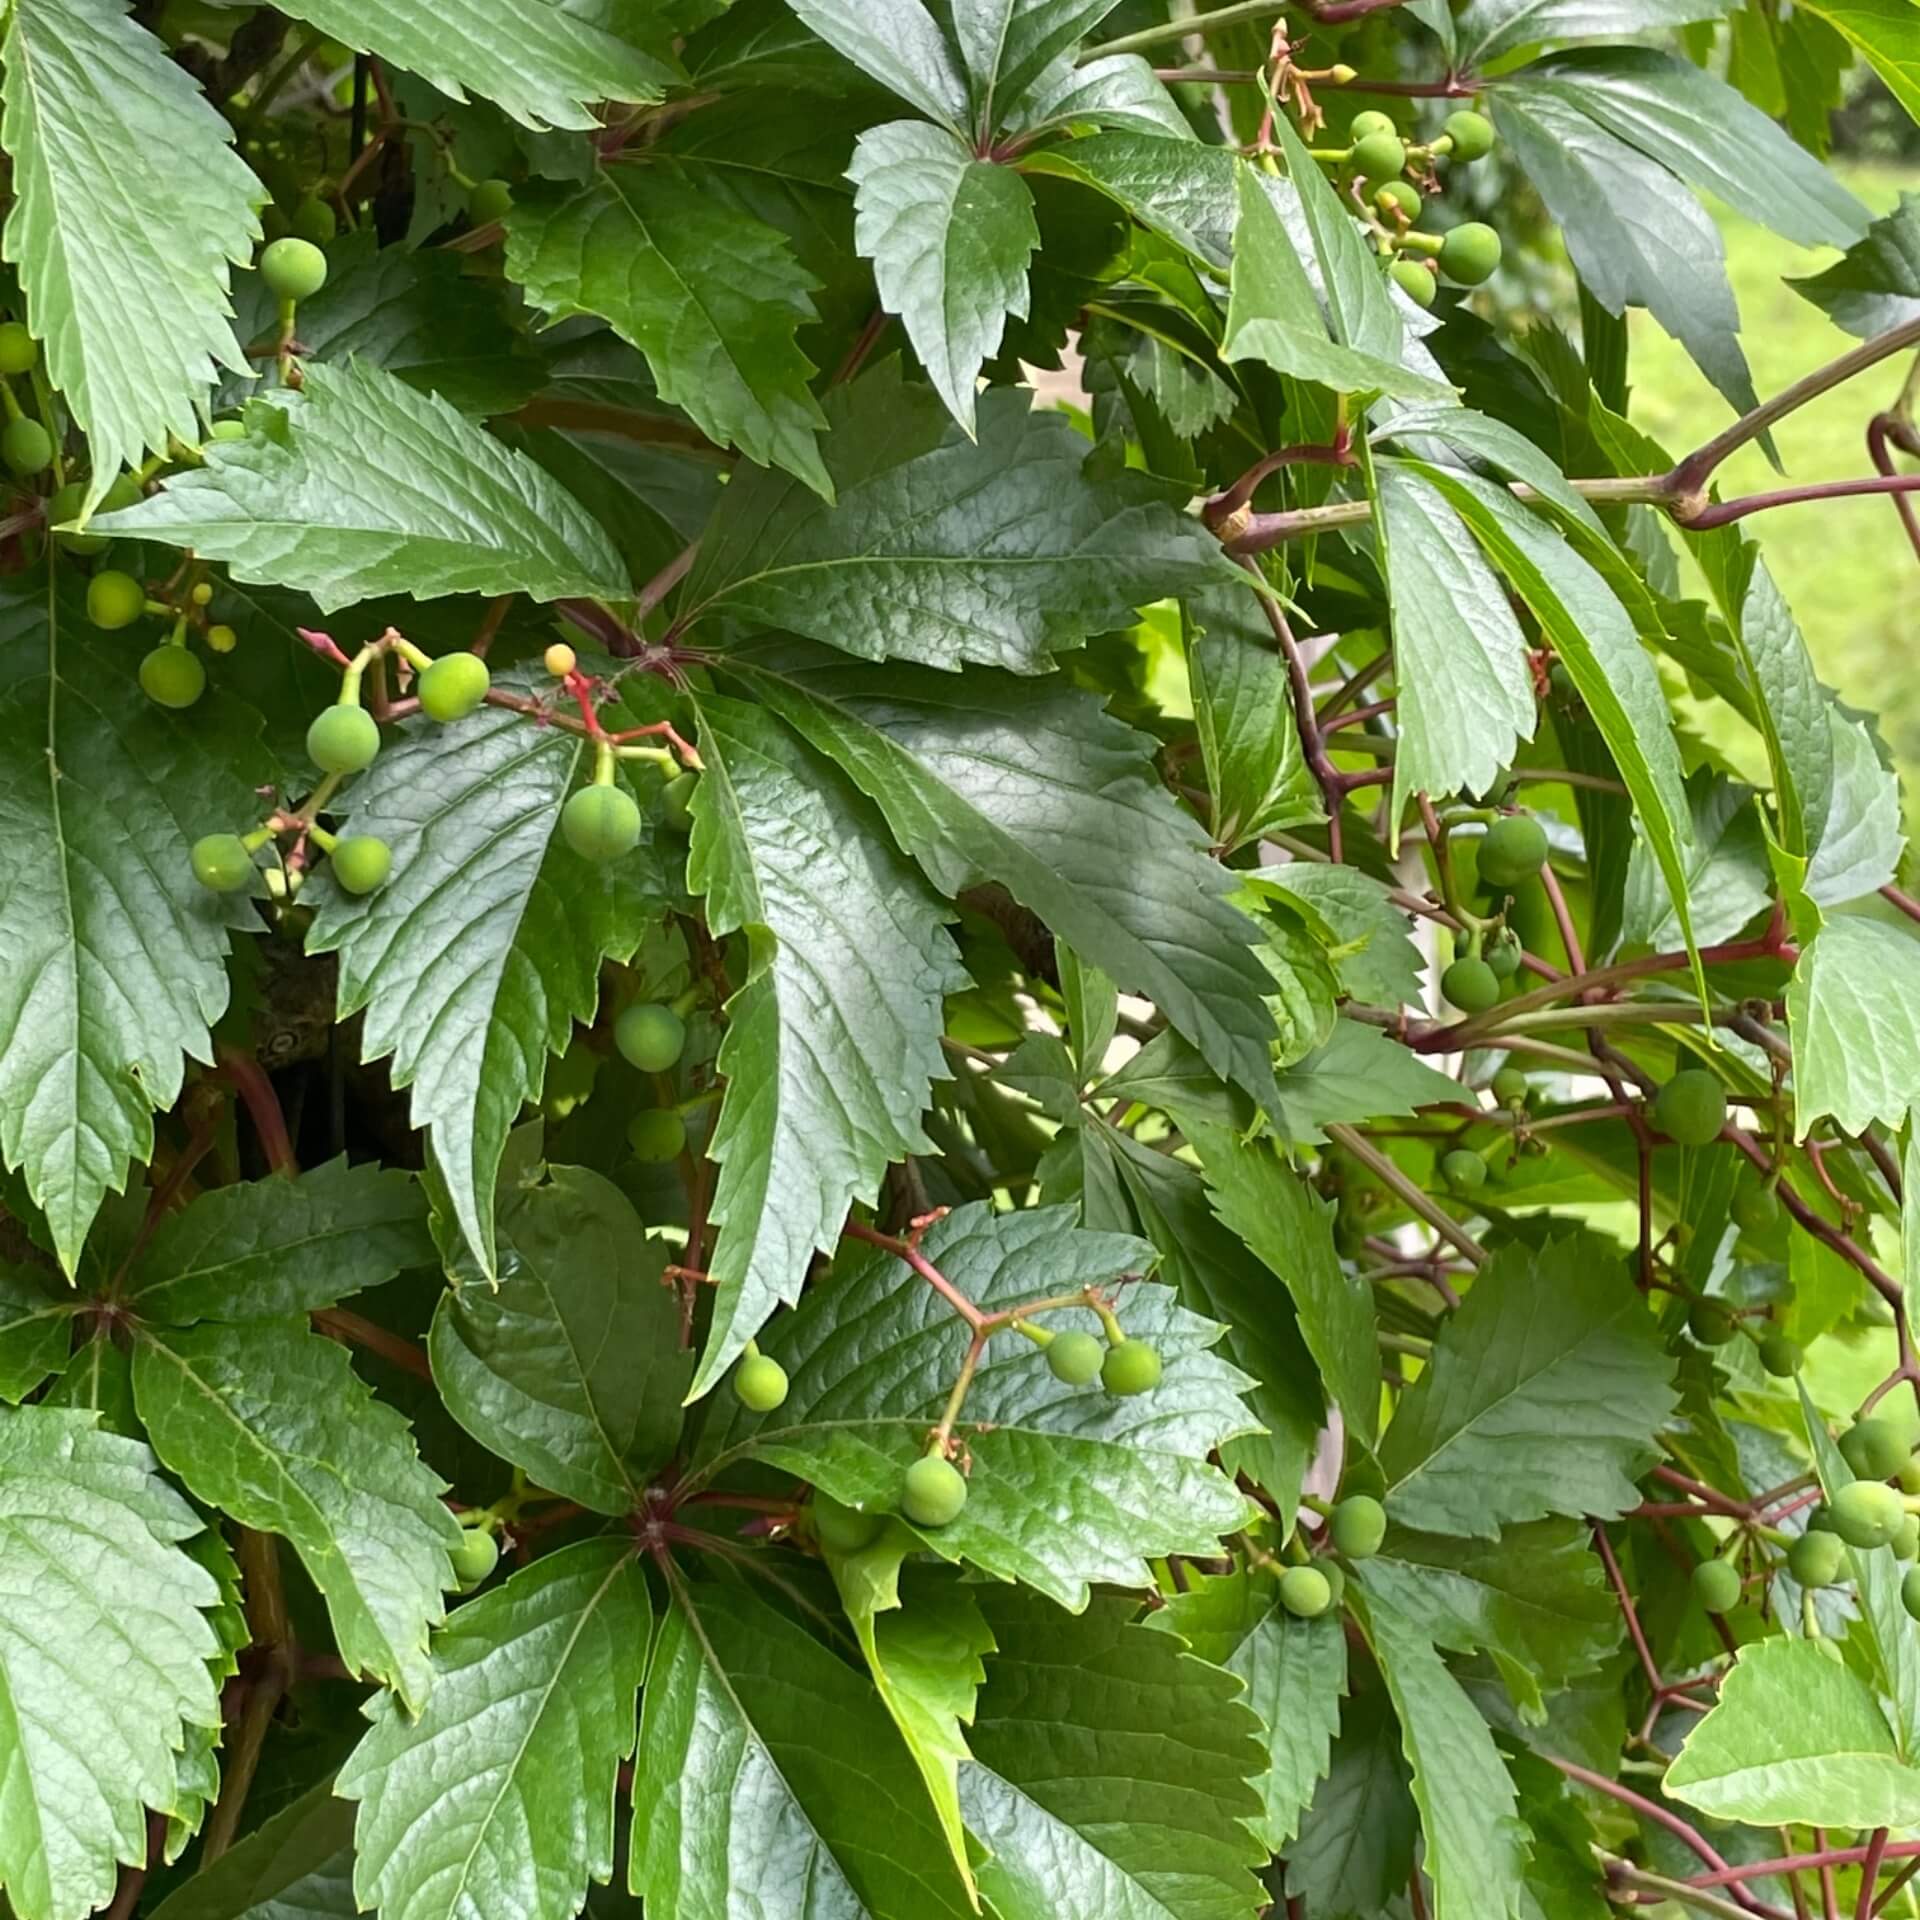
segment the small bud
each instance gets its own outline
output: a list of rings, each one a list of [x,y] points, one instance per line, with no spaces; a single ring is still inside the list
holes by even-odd
[[[1343,86],[1350,84],[1358,77],[1357,69],[1343,63],[1334,65],[1328,72],[1327,78],[1334,84]]]

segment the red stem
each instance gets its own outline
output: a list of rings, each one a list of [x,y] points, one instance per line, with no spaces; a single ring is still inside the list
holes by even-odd
[[[900,1259],[940,1294],[971,1329],[977,1332],[988,1317],[950,1282],[910,1241],[882,1233],[870,1227],[850,1221],[842,1229],[843,1235],[879,1247]]]
[[[268,1075],[250,1055],[225,1047],[219,1051],[219,1070],[235,1089],[249,1113],[264,1154],[273,1172],[290,1175],[297,1173],[298,1164],[279,1101]]]
[[[1676,509],[1673,516],[1687,531],[1698,532],[1730,524],[1757,512],[1826,499],[1878,495],[1902,495],[1920,490],[1920,473],[1825,482],[1763,492],[1723,502],[1714,502],[1683,512]]]
[[[1860,1878],[1860,1888],[1855,1920],[1871,1920],[1875,1885],[1878,1879],[1882,1862],[1888,1852],[1889,1832],[1884,1826],[1874,1830],[1870,1839]],[[1920,1845],[1916,1845],[1916,1852],[1920,1852]]]

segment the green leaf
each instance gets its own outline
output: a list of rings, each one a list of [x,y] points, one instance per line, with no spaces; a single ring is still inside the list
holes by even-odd
[[[1716,1817],[1759,1825],[1906,1826],[1920,1819],[1920,1779],[1902,1756],[1872,1690],[1817,1641],[1775,1636],[1743,1646],[1722,1683],[1713,1708],[1696,1722],[1662,1781],[1665,1793]]]
[[[1250,1872],[1263,1855],[1250,1830],[1262,1804],[1249,1782],[1262,1770],[1258,1720],[1239,1699],[1236,1679],[1187,1653],[1177,1637],[1132,1624],[1132,1604],[1105,1596],[1074,1620],[1033,1595],[992,1590],[982,1600],[995,1641],[972,1739],[977,1763],[961,1773],[967,1823],[989,1851],[979,1881],[1000,1920],[1224,1920],[1251,1912],[1259,1892]]]
[[[1148,742],[1076,689],[978,673],[963,678],[893,669],[882,675],[803,664],[778,671],[755,664],[752,688],[876,801],[901,843],[949,897],[983,881],[997,882],[1124,991],[1148,996],[1217,1074],[1259,1097],[1271,1097],[1271,1018],[1261,1000],[1272,980],[1250,947],[1258,929],[1226,896],[1233,882],[1207,854],[1204,834],[1149,773]],[[1124,873],[1114,866],[1114,846],[1128,849]]]
[[[129,18],[120,0],[15,0],[0,53],[0,141],[12,161],[13,200],[0,250],[19,271],[30,326],[45,345],[47,372],[89,440],[89,499],[96,500],[119,470],[168,447],[170,435],[196,445],[207,395],[221,367],[246,368],[229,320],[230,266],[247,262],[260,232],[254,210],[268,194],[232,149],[232,128],[161,42]]]
[[[704,896],[714,936],[746,931],[752,954],[748,977],[729,1003],[718,1065],[729,1085],[707,1153],[720,1169],[710,1212],[720,1233],[708,1267],[714,1314],[692,1391],[705,1393],[780,1305],[796,1300],[813,1254],[832,1250],[853,1199],[873,1200],[888,1162],[931,1147],[920,1124],[933,1080],[947,1076],[940,1045],[942,996],[966,983],[939,903],[909,863],[880,834],[870,808],[764,711],[734,700],[700,697],[700,747],[708,769],[696,790],[688,884]]]
[[[420,1188],[410,1175],[371,1164],[351,1165],[342,1157],[291,1179],[277,1177],[211,1189],[163,1219],[128,1271],[122,1295],[140,1317],[181,1327],[203,1320],[268,1319],[327,1307],[356,1292],[381,1285],[405,1269],[437,1265]]]
[[[976,661],[1031,675],[1046,671],[1055,652],[1133,620],[1135,608],[1193,588],[1242,578],[1201,526],[1173,510],[1165,486],[1138,473],[1088,474],[1089,442],[1057,411],[1033,411],[1025,390],[998,389],[981,397],[977,445],[950,422],[931,394],[903,385],[892,363],[833,396],[829,404],[832,508],[776,473],[742,473],[728,487],[679,602],[680,627],[723,612],[756,626],[805,635],[866,659],[907,659],[949,669]]]
[[[15,1405],[67,1363],[75,1329],[75,1318],[90,1306],[90,1298],[36,1268],[0,1263],[0,1401]]]
[[[1260,868],[1247,879],[1263,895],[1276,896],[1300,913],[1331,952],[1343,990],[1365,1004],[1387,1007],[1419,1004],[1425,960],[1411,934],[1408,914],[1393,901],[1388,885],[1355,867],[1295,859],[1283,865]]]
[[[1831,801],[1834,777],[1832,736],[1827,720],[1827,697],[1814,675],[1811,661],[1796,621],[1765,566],[1755,563],[1731,634],[1756,694],[1755,720],[1767,748],[1782,846],[1790,853],[1805,858],[1816,851]]]
[[[1118,1312],[1129,1334],[1158,1344],[1166,1367],[1157,1389],[1130,1399],[1056,1382],[1038,1351],[1015,1334],[988,1343],[956,1431],[970,1458],[970,1497],[958,1519],[924,1539],[940,1556],[1028,1583],[1072,1610],[1084,1607],[1092,1581],[1137,1587],[1147,1584],[1146,1556],[1209,1552],[1246,1517],[1246,1502],[1205,1455],[1253,1426],[1239,1400],[1247,1376],[1209,1351],[1223,1330],[1178,1305],[1169,1289],[1142,1282],[1124,1288]],[[736,1458],[759,1458],[808,1479],[847,1504],[885,1512],[897,1507],[901,1477],[942,1411],[967,1346],[967,1330],[950,1307],[889,1253],[866,1248],[841,1254],[829,1276],[810,1285],[797,1311],[772,1322],[760,1345],[788,1370],[789,1398],[775,1413],[755,1417],[728,1397],[715,1402],[699,1441],[707,1477]],[[926,1234],[920,1249],[951,1283],[987,1312],[1117,1279],[1151,1263],[1151,1248],[1128,1236],[1079,1230],[1064,1207],[995,1214],[978,1204],[959,1209]],[[1048,1315],[1048,1326],[1097,1328],[1094,1315],[1076,1307]]]
[[[1820,906],[1842,906],[1877,890],[1897,877],[1905,845],[1898,775],[1882,759],[1882,752],[1867,723],[1844,714],[1836,702],[1827,711],[1832,751],[1833,782],[1828,808],[1802,883],[1807,897]]]
[[[1864,55],[1911,118],[1920,118],[1920,21],[1915,20],[1912,7],[1901,0],[1808,0],[1808,11],[1840,33]]]
[[[287,1538],[326,1600],[339,1651],[350,1672],[368,1671],[395,1689],[411,1711],[419,1709],[430,1683],[427,1631],[442,1618],[441,1592],[454,1586],[448,1555],[460,1532],[440,1498],[445,1486],[419,1460],[405,1418],[356,1379],[344,1348],[310,1332],[300,1320],[261,1320],[241,1326],[205,1326],[179,1332],[140,1325],[133,1360],[134,1396],[156,1452],[197,1498],[220,1508],[240,1524]]]
[[[273,431],[210,444],[205,466],[177,474],[158,495],[93,522],[99,530],[193,548],[202,559],[224,561],[240,581],[299,588],[329,611],[390,592],[427,600],[450,594],[525,594],[540,602],[573,596],[618,599],[631,591],[624,567],[599,523],[528,456],[499,442],[436,394],[420,392],[381,368],[359,361],[344,367],[308,366],[300,399],[289,399]]]
[[[1246,1142],[1228,1131],[1189,1129],[1189,1139],[1201,1158],[1216,1215],[1283,1283],[1292,1297],[1301,1331],[1330,1399],[1339,1406],[1350,1432],[1370,1450],[1377,1438],[1380,1395],[1379,1356],[1373,1301],[1366,1279],[1343,1268],[1332,1241],[1332,1207],[1313,1196],[1305,1183],[1266,1143]]]
[[[0,1555],[10,1571],[0,1598],[0,1883],[18,1920],[77,1920],[113,1898],[119,1863],[145,1864],[148,1808],[169,1811],[176,1798],[176,1754],[192,1728],[218,1727],[220,1704],[210,1668],[218,1643],[205,1613],[219,1602],[218,1584],[181,1546],[202,1530],[203,1520],[160,1478],[146,1445],[97,1430],[91,1415],[29,1407],[0,1413]]]
[[[789,0],[793,11],[814,33],[872,79],[957,133],[966,130],[970,92],[949,39],[920,0],[809,0]]]
[[[1040,77],[1112,12],[1118,0],[959,0],[952,10],[953,32],[972,83],[972,97],[979,126],[991,130],[1004,124]]]
[[[470,1285],[446,1291],[436,1309],[428,1343],[434,1378],[451,1415],[491,1451],[522,1469],[534,1483],[596,1512],[622,1516],[636,1510],[648,1475],[670,1458],[679,1435],[682,1399],[692,1374],[693,1355],[680,1349],[677,1303],[662,1280],[667,1248],[647,1237],[630,1201],[608,1180],[581,1168],[555,1167],[543,1185],[518,1185],[501,1199],[497,1227],[503,1277],[496,1287]]]
[[[216,900],[194,881],[187,852],[198,835],[254,818],[260,805],[252,788],[269,770],[234,708],[214,697],[183,714],[162,711],[139,691],[124,638],[91,631],[73,603],[26,576],[0,589],[0,757],[11,771],[0,789],[0,898],[6,901],[7,938],[0,948],[0,1149],[46,1217],[53,1243],[69,1273],[104,1194],[124,1188],[128,1164],[152,1154],[152,1110],[170,1107],[181,1092],[186,1057],[212,1062],[210,1026],[227,1007],[229,930],[254,921],[246,901]]]
[[[1822,1117],[1832,1115],[1843,1133],[1858,1135],[1876,1121],[1893,1130],[1902,1125],[1920,1079],[1920,944],[1904,922],[1893,924],[1858,916],[1840,915],[1828,919],[1801,953],[1785,995],[1792,1048],[1795,1139],[1804,1139]]]
[[[1505,422],[1466,407],[1419,407],[1402,411],[1374,429],[1369,439],[1374,446],[1391,441],[1417,454],[1423,441],[1439,441],[1456,453],[1481,460],[1508,479],[1525,483],[1552,505],[1566,519],[1577,523],[1602,540],[1608,537],[1594,508],[1577,492],[1548,455]]]
[[[1326,1777],[1319,1784],[1286,1859],[1286,1887],[1307,1902],[1308,1915],[1337,1920],[1380,1913],[1404,1890],[1413,1868],[1418,1816],[1408,1787],[1397,1727],[1386,1690],[1376,1677],[1344,1703]]]
[[[1236,161],[1222,148],[1119,128],[1039,149],[1023,157],[1024,169],[1084,182],[1120,205],[1139,222],[1217,272],[1229,266],[1237,217]]]
[[[593,1018],[603,956],[625,961],[639,944],[654,896],[643,854],[595,867],[574,854],[556,833],[560,809],[586,759],[580,735],[535,726],[511,710],[489,706],[450,727],[419,719],[406,724],[351,789],[350,832],[377,834],[393,848],[393,877],[381,891],[359,898],[328,888],[308,934],[308,951],[339,953],[339,1018],[367,1009],[359,1043],[363,1061],[392,1057],[392,1084],[411,1091],[410,1120],[427,1131],[461,1227],[487,1272],[493,1272],[493,1182],[509,1130],[543,1085],[547,1056],[565,1048],[575,1022]]]
[[[1764,832],[1749,789],[1703,767],[1686,782],[1692,829],[1686,853],[1687,885],[1693,934],[1702,944],[1727,941],[1772,902],[1773,885]],[[1621,940],[1653,951],[1669,951],[1686,937],[1666,886],[1645,839],[1635,839],[1622,902]]]
[[[1062,129],[1080,123],[1123,129],[1197,146],[1197,137],[1145,59],[1124,54],[1095,59],[1076,66],[1063,61],[1040,79],[1006,130],[1023,134]]]
[[[1654,1453],[1652,1438],[1673,1410],[1672,1360],[1615,1244],[1584,1230],[1557,1233],[1537,1246],[1510,1243],[1482,1267],[1462,1308],[1443,1321],[1428,1365],[1403,1395],[1378,1450],[1389,1514],[1401,1524],[1437,1533],[1491,1539],[1506,1525],[1556,1514],[1612,1519],[1639,1502],[1634,1479]]]
[[[335,1797],[329,1777],[263,1822],[222,1856],[177,1886],[154,1910],[154,1920],[355,1920],[352,1884],[354,1811],[350,1803]]]
[[[1440,1658],[1424,1631],[1388,1606],[1375,1603],[1366,1612],[1369,1637],[1394,1704],[1425,1843],[1421,1867],[1432,1889],[1432,1920],[1476,1920],[1519,1912],[1528,1844],[1511,1780],[1484,1719]]]
[[[1400,742],[1395,762],[1393,803],[1396,820],[1409,793],[1486,792],[1538,724],[1525,641],[1500,582],[1474,545],[1449,500],[1431,480],[1396,464],[1378,467],[1375,528],[1385,551],[1399,697]]]
[[[660,399],[685,408],[698,426],[720,445],[734,444],[762,466],[782,467],[818,493],[832,494],[815,436],[824,416],[806,386],[814,367],[795,343],[796,330],[816,317],[811,295],[820,283],[797,262],[787,236],[702,185],[692,170],[658,159],[605,166],[583,185],[518,195],[508,225],[507,272],[552,322],[583,313],[600,315],[647,357]]]
[[[1279,1075],[1276,1114],[1281,1137],[1296,1144],[1323,1141],[1325,1127],[1411,1113],[1426,1105],[1459,1099],[1460,1083],[1437,1071],[1379,1029],[1345,1018],[1337,1019],[1329,1039]]]
[[[1724,10],[1721,0],[1473,0],[1457,21],[1461,43],[1456,62],[1461,69],[1480,69],[1501,56],[1542,42],[1587,39],[1613,40],[1664,26],[1675,26],[1719,17]]]
[[[1257,1829],[1264,1844],[1273,1852],[1287,1852],[1319,1782],[1326,1777],[1346,1684],[1347,1652],[1344,1626],[1335,1612],[1310,1621],[1294,1620],[1279,1603],[1276,1583],[1263,1571],[1241,1566],[1230,1574],[1202,1580],[1185,1593],[1175,1593],[1144,1624],[1178,1635],[1198,1657],[1237,1676],[1244,1686],[1243,1700],[1261,1719],[1268,1768],[1254,1783],[1265,1804]]]
[[[652,1606],[631,1538],[584,1541],[541,1558],[458,1610],[434,1640],[432,1693],[414,1718],[389,1695],[377,1696],[368,1709],[373,1725],[341,1769],[335,1791],[358,1803],[354,1891],[362,1908],[378,1907],[387,1920],[572,1920],[591,1880],[605,1884],[613,1874],[616,1770],[634,1752],[636,1695],[647,1665]]]
[[[869,1682],[747,1587],[677,1583],[649,1669],[633,1785],[632,1891],[644,1897],[649,1920],[690,1920],[757,1909],[771,1920],[809,1920],[816,1914],[843,1920],[965,1920],[973,1913],[912,1759]]]
[[[590,0],[558,7],[545,0],[444,0],[429,12],[390,6],[379,0],[299,0],[290,10],[325,36],[419,76],[455,100],[465,100],[468,88],[524,125],[590,130],[599,123],[590,108],[597,102],[647,103],[659,100],[675,71],[636,44],[635,20],[619,0]]]
[[[1864,338],[1887,330],[1913,317],[1920,298],[1920,199],[1903,193],[1896,209],[1875,221],[1840,261],[1811,276],[1789,279],[1787,284],[1823,310],[1844,330]]]

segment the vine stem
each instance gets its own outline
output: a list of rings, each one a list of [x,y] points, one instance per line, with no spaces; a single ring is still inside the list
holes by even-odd
[[[203,1866],[217,1860],[233,1843],[268,1732],[293,1675],[297,1658],[279,1570],[277,1543],[273,1536],[248,1528],[237,1529],[236,1549],[245,1585],[247,1615],[253,1644],[264,1651],[264,1663],[247,1684],[238,1730],[224,1761],[220,1794],[206,1825],[201,1854]]]
[[[1328,819],[1328,851],[1333,864],[1343,861],[1342,813],[1348,780],[1332,762],[1316,710],[1304,656],[1281,607],[1260,576],[1256,564],[1249,558],[1242,561],[1254,579],[1259,600],[1287,667],[1295,718],[1306,761],[1320,788]]]
[[[1723,1920],[1746,1920],[1752,1910],[1687,1881],[1678,1881],[1618,1859],[1608,1859],[1606,1869],[1608,1885],[1656,1895],[1659,1899]],[[1791,1920],[1791,1916],[1783,1916],[1781,1920]]]
[[[1205,14],[1168,21],[1095,45],[1084,47],[1077,64],[1117,54],[1131,53],[1172,41],[1198,37],[1242,23],[1268,18],[1284,11],[1289,0],[1237,0],[1233,3]]]
[[[291,1175],[299,1170],[282,1108],[268,1076],[253,1057],[232,1048],[222,1048],[219,1053],[219,1071],[229,1080],[247,1108],[262,1149],[273,1173]]]
[[[843,1235],[883,1249],[903,1261],[945,1300],[977,1336],[985,1326],[989,1318],[932,1264],[912,1241],[883,1233],[859,1223],[849,1221],[842,1229]]]
[[[1330,1123],[1325,1131],[1363,1163],[1414,1212],[1460,1252],[1476,1268],[1488,1257],[1480,1243],[1404,1174],[1388,1157],[1380,1153],[1363,1135],[1343,1123]]]

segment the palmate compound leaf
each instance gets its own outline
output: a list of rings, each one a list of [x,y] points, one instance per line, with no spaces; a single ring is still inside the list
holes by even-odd
[[[889,1161],[930,1146],[919,1124],[933,1079],[947,1076],[939,1041],[943,996],[966,982],[939,900],[886,837],[868,804],[774,718],[744,703],[703,695],[698,702],[700,747],[707,769],[695,791],[688,885],[704,896],[715,936],[745,930],[753,953],[748,977],[731,1001],[717,1065],[729,1084],[707,1153],[720,1167],[710,1214],[720,1233],[709,1261],[714,1313],[692,1391],[708,1390],[780,1304],[796,1299],[814,1253],[832,1249],[854,1198],[872,1200]]]
[[[409,1427],[397,1409],[375,1399],[352,1370],[346,1351],[294,1318],[173,1330],[142,1322],[136,1329],[132,1388],[139,1412],[160,1458],[195,1496],[249,1527],[287,1538],[327,1603],[339,1650],[351,1673],[372,1672],[417,1711],[431,1683],[427,1633],[443,1616],[442,1592],[455,1585],[448,1555],[460,1531],[440,1498],[445,1486],[419,1459]]]
[[[0,141],[12,161],[13,201],[0,251],[19,271],[29,325],[45,344],[47,372],[87,435],[93,500],[122,468],[139,465],[148,449],[166,450],[170,435],[197,444],[207,395],[222,367],[247,367],[229,319],[230,268],[247,260],[260,231],[254,210],[268,194],[232,149],[233,130],[163,44],[130,18],[122,0],[15,0],[0,51]],[[134,158],[164,154],[164,166]]]
[[[909,1752],[867,1679],[745,1585],[677,1581],[648,1673],[634,1776],[630,1882],[652,1920],[698,1920],[749,1913],[767,1920],[965,1920],[974,1913]]]
[[[1786,1004],[1793,1051],[1795,1137],[1803,1140],[1821,1117],[1832,1115],[1843,1132],[1859,1135],[1876,1121],[1895,1129],[1902,1124],[1920,1077],[1920,944],[1906,923],[1891,924],[1863,916],[1840,914],[1829,917],[1802,951],[1787,989]]]
[[[989,1588],[981,1602],[995,1640],[971,1738],[975,1762],[961,1769],[962,1804],[969,1826],[989,1851],[979,1881],[999,1920],[1239,1920],[1259,1903],[1252,1872],[1263,1852],[1251,1829],[1262,1804],[1251,1783],[1263,1764],[1258,1721],[1233,1676],[1187,1652],[1178,1638],[1133,1623],[1136,1609],[1126,1598],[1104,1595],[1076,1620],[1035,1594]]]
[[[613,1876],[616,1772],[634,1749],[637,1692],[647,1667],[652,1608],[631,1535],[580,1542],[539,1558],[487,1593],[460,1606],[434,1640],[432,1692],[415,1718],[392,1695],[377,1695],[367,1711],[374,1724],[340,1770],[335,1791],[358,1803],[354,1884],[359,1903],[391,1920],[573,1920],[592,1881],[604,1884]]]
[[[146,1445],[101,1431],[90,1414],[36,1407],[0,1412],[0,1718],[0,1888],[17,1920],[79,1920],[113,1898],[118,1864],[145,1862],[148,1808],[169,1811],[178,1798],[177,1751],[191,1731],[219,1726],[218,1692],[210,1666],[219,1646],[207,1614],[221,1599],[215,1578],[181,1548],[205,1523],[162,1478]]]
[[[1378,1448],[1389,1513],[1398,1523],[1434,1533],[1491,1539],[1510,1523],[1553,1515],[1615,1517],[1638,1502],[1634,1479],[1653,1452],[1652,1440],[1675,1406],[1672,1360],[1616,1244],[1582,1229],[1502,1248],[1481,1270],[1464,1306],[1443,1323],[1428,1366],[1404,1394]]]
[[[211,896],[195,882],[187,854],[197,836],[256,815],[254,785],[271,773],[239,708],[213,697],[180,714],[160,709],[139,690],[123,640],[89,628],[76,599],[23,575],[0,589],[0,906],[8,932],[0,947],[0,1149],[45,1214],[60,1259],[71,1273],[104,1194],[123,1188],[128,1164],[152,1153],[152,1110],[171,1106],[181,1091],[186,1057],[212,1061],[210,1026],[228,1006],[228,933],[256,920],[244,898]]]
[[[342,366],[308,365],[300,398],[287,400],[271,427],[241,440],[210,443],[205,465],[180,473],[157,495],[92,523],[103,531],[191,548],[203,559],[224,561],[238,581],[300,589],[328,612],[379,595],[524,594],[540,602],[568,597],[619,598],[632,590],[625,567],[600,523],[533,459],[489,434],[436,394],[419,391],[380,367],[358,361]]]
[[[1040,1352],[1014,1332],[989,1341],[956,1429],[970,1456],[970,1495],[959,1518],[924,1539],[939,1554],[1030,1585],[1071,1609],[1085,1606],[1090,1582],[1144,1586],[1147,1555],[1217,1552],[1217,1539],[1245,1521],[1247,1502],[1205,1456],[1252,1424],[1238,1398],[1248,1379],[1210,1351],[1222,1329],[1179,1306],[1167,1288],[1141,1281],[1124,1286],[1118,1312],[1128,1333],[1153,1340],[1166,1362],[1161,1385],[1132,1399],[1057,1382]],[[760,1344],[787,1369],[791,1384],[786,1404],[764,1417],[719,1400],[700,1438],[701,1474],[708,1479],[738,1460],[760,1459],[806,1478],[846,1504],[879,1512],[897,1507],[902,1475],[939,1417],[967,1347],[966,1329],[950,1307],[890,1253],[868,1248],[843,1252],[831,1274],[813,1281],[797,1311],[772,1322]],[[1151,1264],[1152,1249],[1129,1236],[1077,1230],[1070,1209],[1046,1208],[1001,1215],[975,1204],[959,1209],[928,1232],[921,1251],[961,1291],[987,1312],[1117,1279]],[[1076,1307],[1045,1316],[1049,1326],[1098,1328],[1091,1312]]]
[[[391,1056],[394,1086],[411,1090],[411,1121],[426,1130],[460,1226],[485,1272],[493,1273],[494,1180],[510,1128],[544,1083],[548,1056],[564,1049],[575,1023],[594,1017],[602,958],[627,959],[661,898],[645,850],[600,867],[574,854],[557,832],[561,807],[588,758],[580,737],[489,705],[455,725],[408,722],[348,791],[348,832],[378,834],[393,850],[393,876],[385,888],[359,898],[329,887],[308,934],[309,951],[339,953],[338,1017],[367,1009],[360,1045],[366,1061]]]

